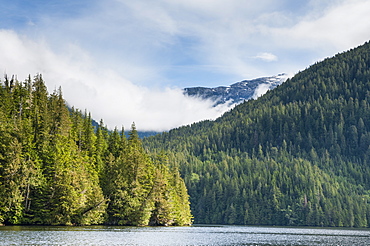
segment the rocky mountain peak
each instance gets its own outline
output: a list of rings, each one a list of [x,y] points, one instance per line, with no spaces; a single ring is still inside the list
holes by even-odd
[[[214,101],[214,106],[221,104],[237,104],[249,99],[256,98],[267,92],[267,90],[273,89],[287,80],[288,75],[284,73],[276,76],[267,77],[263,77],[250,80],[245,80],[232,84],[229,86],[221,86],[212,88],[204,87],[190,87],[184,89],[184,94],[190,96],[199,97],[203,99],[210,99]]]

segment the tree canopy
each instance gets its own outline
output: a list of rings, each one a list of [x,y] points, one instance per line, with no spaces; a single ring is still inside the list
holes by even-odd
[[[178,167],[169,162],[165,154],[155,155],[145,151],[139,138],[134,123],[127,140],[123,131],[109,131],[101,120],[99,127],[93,127],[90,114],[73,108],[69,110],[63,98],[61,88],[49,95],[41,74],[33,78],[29,77],[24,83],[6,77],[0,85],[0,224],[78,225],[102,224],[121,225],[188,225],[192,222],[187,191],[183,180],[179,174]]]

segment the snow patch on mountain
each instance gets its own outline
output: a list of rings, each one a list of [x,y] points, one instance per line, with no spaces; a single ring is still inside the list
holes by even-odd
[[[207,100],[211,99],[214,103],[214,107],[220,104],[225,104],[229,105],[238,104],[246,100],[252,99],[256,99],[264,94],[269,90],[273,89],[287,80],[290,76],[284,73],[276,76],[257,78],[258,79],[246,80],[235,83],[229,86],[221,86],[213,88],[201,87],[192,87],[184,89],[184,94],[189,96],[201,98]]]

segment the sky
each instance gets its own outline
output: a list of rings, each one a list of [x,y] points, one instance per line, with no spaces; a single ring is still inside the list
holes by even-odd
[[[239,81],[283,73],[294,74],[321,60],[360,45],[370,39],[370,0],[152,0],[0,0],[0,71],[9,76],[14,75],[22,82],[29,75],[42,74],[50,93],[61,86],[65,98],[69,105],[91,112],[93,118],[97,120],[103,119],[109,128],[129,128],[134,121],[138,130],[162,131],[203,120],[217,118],[231,107],[224,105],[214,108],[212,102],[184,96],[181,89],[187,87],[201,86],[212,87],[229,85]]]

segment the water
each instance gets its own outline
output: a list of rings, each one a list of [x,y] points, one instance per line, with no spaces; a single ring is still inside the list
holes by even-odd
[[[350,245],[348,246],[370,245],[370,230],[366,229],[332,229],[308,228],[255,227],[245,226],[198,226],[188,227],[115,227],[101,226],[79,227],[50,227],[28,226],[6,226],[0,227],[0,245],[92,245],[115,245],[150,246],[169,245],[173,246],[194,245],[255,245],[265,246],[288,245],[292,246],[301,245]]]

